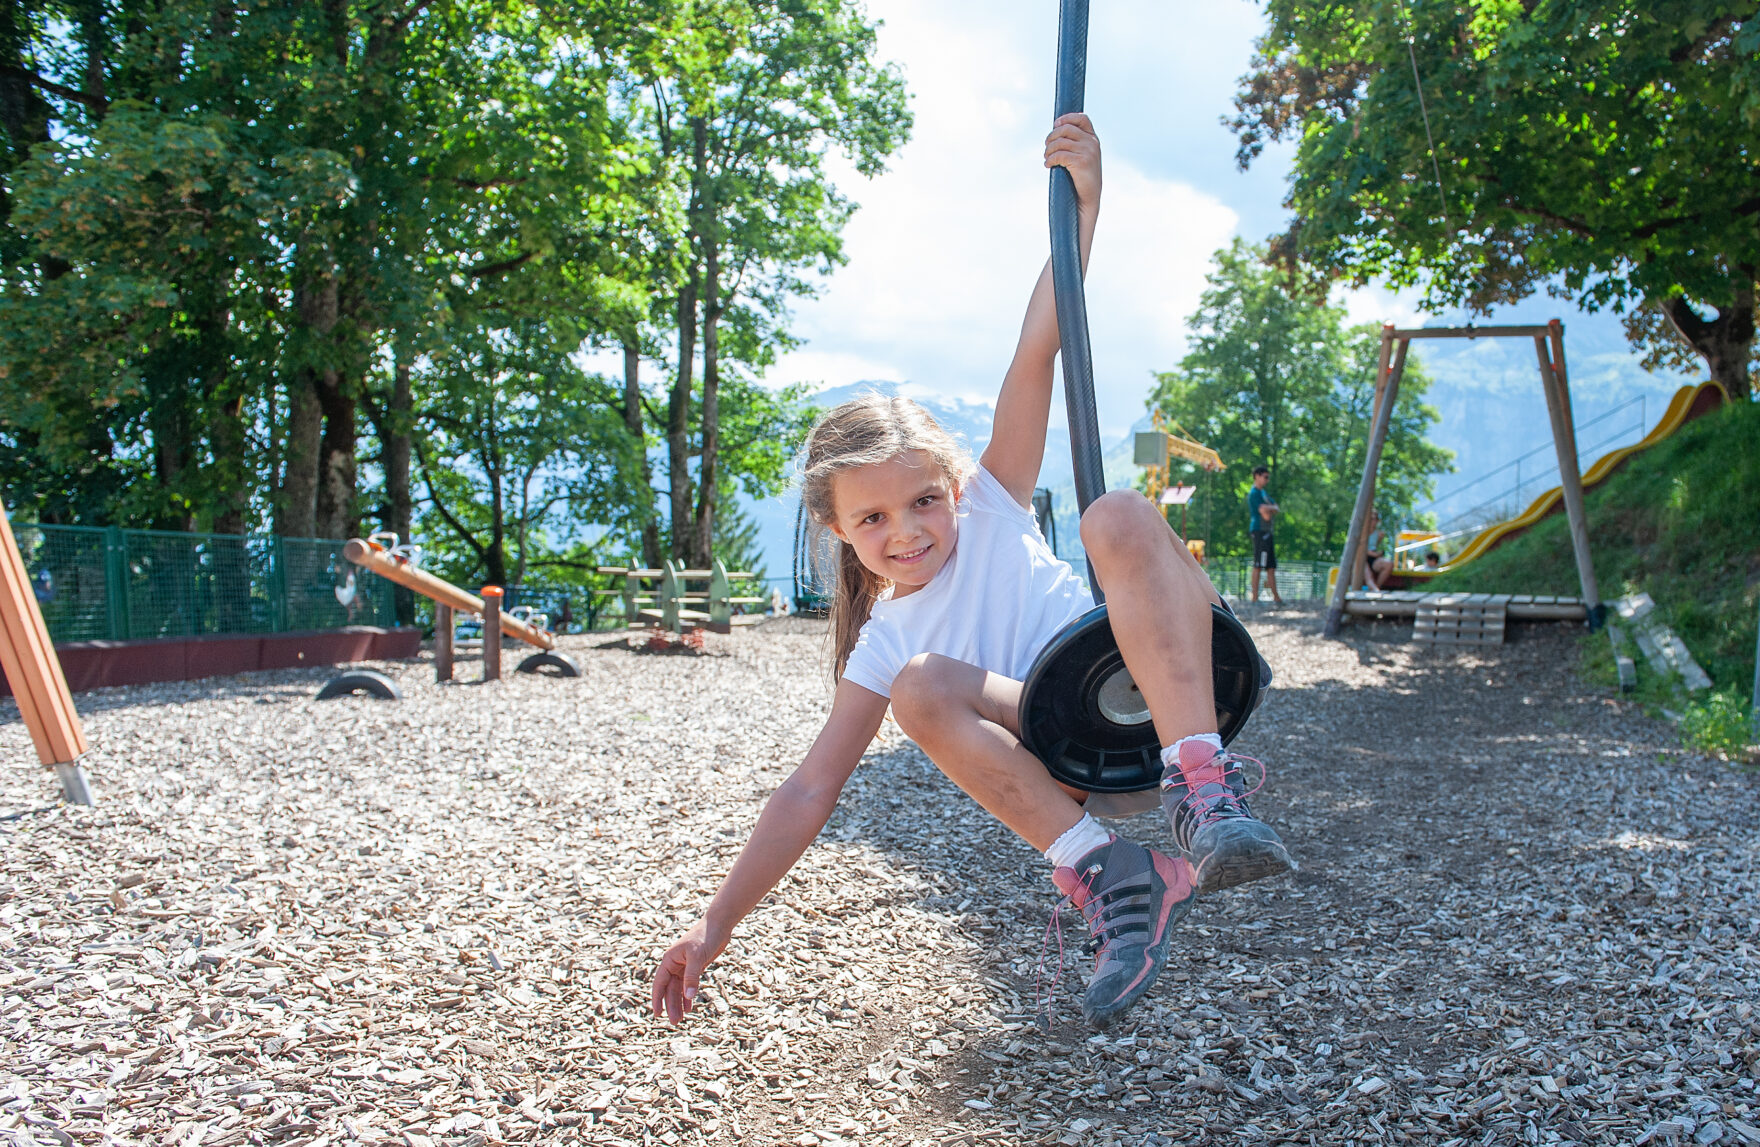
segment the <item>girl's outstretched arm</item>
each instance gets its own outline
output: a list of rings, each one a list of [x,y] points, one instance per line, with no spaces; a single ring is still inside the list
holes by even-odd
[[[1017,348],[999,393],[992,438],[981,459],[985,468],[1022,504],[1028,506],[1041,466],[1052,394],[1053,366],[1060,346],[1050,265],[1048,260],[1038,279],[1028,305]],[[1045,144],[1045,167],[1066,167],[1074,180],[1079,210],[1079,248],[1085,273],[1098,214],[1101,188],[1101,157],[1099,141],[1086,114],[1074,113],[1059,117]]]
[[[663,956],[653,976],[652,1005],[656,1018],[664,1014],[675,1026],[692,1008],[703,970],[725,950],[733,929],[788,872],[828,821],[843,787],[880,727],[888,706],[888,699],[852,683],[840,682],[826,724],[801,763],[770,797],[745,847],[719,888],[706,912]]]

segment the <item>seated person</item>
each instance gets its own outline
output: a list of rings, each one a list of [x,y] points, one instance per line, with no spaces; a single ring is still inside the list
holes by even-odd
[[[1360,570],[1362,587],[1367,590],[1379,591],[1385,588],[1388,577],[1393,568],[1393,562],[1387,555],[1387,532],[1380,527],[1378,514],[1372,507],[1369,512],[1366,553]]]
[[[1440,569],[1440,555],[1436,550],[1426,551],[1424,558],[1424,569],[1431,571],[1436,571]]]

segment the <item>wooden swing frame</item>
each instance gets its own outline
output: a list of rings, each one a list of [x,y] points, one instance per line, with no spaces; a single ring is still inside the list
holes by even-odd
[[[1370,431],[1362,478],[1330,600],[1323,634],[1336,638],[1342,624],[1346,599],[1366,550],[1368,512],[1373,501],[1379,466],[1412,339],[1517,337],[1533,339],[1560,473],[1560,483],[1584,603],[1592,629],[1599,626],[1603,613],[1589,546],[1583,494],[1565,360],[1562,323],[1555,318],[1545,325],[1476,326],[1401,329],[1388,322],[1382,329]]]

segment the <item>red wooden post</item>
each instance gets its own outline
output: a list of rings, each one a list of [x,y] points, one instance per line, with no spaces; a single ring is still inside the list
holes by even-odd
[[[83,730],[4,509],[0,506],[0,661],[42,764],[55,767],[69,803],[93,804],[84,770],[77,760],[89,750]]]
[[[486,682],[499,680],[501,676],[501,607],[505,590],[496,586],[485,586],[480,590],[483,603],[483,678]]]

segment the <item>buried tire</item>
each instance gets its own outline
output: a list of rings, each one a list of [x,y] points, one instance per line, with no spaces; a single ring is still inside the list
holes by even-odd
[[[561,677],[579,677],[580,673],[578,666],[568,657],[559,653],[547,651],[531,655],[522,660],[517,668],[519,672]]]
[[[395,682],[382,673],[371,670],[355,670],[340,674],[327,682],[317,694],[318,700],[363,694],[376,699],[389,700],[402,700],[402,694]]]

